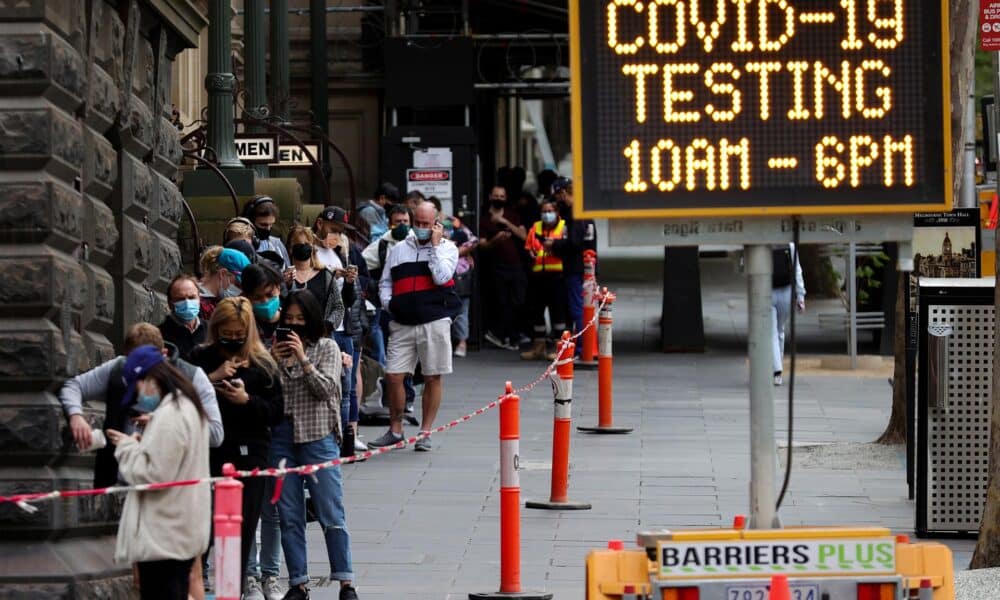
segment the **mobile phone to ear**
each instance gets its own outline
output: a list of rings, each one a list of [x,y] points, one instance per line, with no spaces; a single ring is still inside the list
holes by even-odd
[[[289,340],[290,338],[291,329],[287,327],[276,327],[275,332],[276,342],[283,342]]]

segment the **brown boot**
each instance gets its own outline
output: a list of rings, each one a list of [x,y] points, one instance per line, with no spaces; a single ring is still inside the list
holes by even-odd
[[[531,349],[521,353],[522,360],[544,360],[546,356],[546,348],[544,339],[535,339]]]

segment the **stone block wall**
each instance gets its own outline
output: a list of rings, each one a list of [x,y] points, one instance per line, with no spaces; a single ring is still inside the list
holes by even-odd
[[[176,237],[183,201],[174,180],[182,153],[176,131],[168,122],[171,63],[193,36],[184,26],[199,16],[187,0],[0,0],[0,495],[92,486],[93,456],[76,451],[56,394],[65,379],[114,357],[130,324],[143,320],[159,323],[165,314],[167,284],[182,264]],[[103,497],[43,503],[33,515],[8,504],[0,505],[0,555],[11,558],[0,562],[0,597],[131,597],[127,568],[113,564],[113,540],[122,497]],[[84,415],[96,426],[102,425],[104,399],[87,403]]]

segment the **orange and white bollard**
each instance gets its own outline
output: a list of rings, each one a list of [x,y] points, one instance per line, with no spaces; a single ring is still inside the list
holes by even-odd
[[[768,600],[791,600],[791,591],[787,575],[772,575],[770,586]]]
[[[232,477],[236,469],[230,462],[223,465],[223,474],[229,478],[215,483],[214,536],[215,571],[215,599],[220,600],[239,600],[241,596],[242,574],[241,563],[242,496],[243,484]]]
[[[571,340],[571,333],[565,331],[558,345],[557,376],[553,378],[554,402],[551,490],[549,501],[529,501],[524,505],[528,508],[558,510],[586,510],[591,508],[591,504],[585,502],[569,501],[568,496],[568,481],[570,438],[572,407],[572,391],[574,375],[574,363],[575,345]]]
[[[583,296],[583,321],[585,329],[581,336],[581,355],[577,365],[583,369],[594,369],[598,364],[595,357],[598,353],[596,327],[586,327],[593,320],[595,313],[596,269],[596,253],[592,250],[586,250],[583,257],[584,267],[582,280]]]
[[[499,592],[469,593],[470,600],[480,600],[502,598],[516,598],[538,600],[549,600],[553,597],[551,593],[539,592],[525,592],[521,591],[520,570],[520,490],[518,470],[519,462],[519,396],[513,392],[512,382],[507,381],[505,388],[505,392],[500,405],[500,486],[500,562],[501,580]]]
[[[612,327],[613,323],[612,308],[616,295],[603,288],[596,298],[598,303],[603,303],[598,320],[598,343],[599,347],[598,366],[598,408],[599,412],[598,425],[594,427],[577,427],[581,431],[608,434],[621,434],[633,432],[633,428],[613,426],[613,380]]]

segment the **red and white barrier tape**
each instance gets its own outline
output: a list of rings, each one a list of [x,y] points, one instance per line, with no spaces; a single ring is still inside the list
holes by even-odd
[[[233,476],[241,478],[256,477],[275,477],[281,479],[288,474],[311,475],[317,471],[363,460],[405,447],[431,435],[449,430],[497,407],[503,403],[507,395],[501,395],[498,399],[463,416],[433,429],[404,439],[392,445],[321,463],[294,467],[260,468],[236,471]],[[0,496],[0,505],[11,502],[28,513],[35,513],[39,508],[33,504],[62,498],[82,497],[126,493],[132,491],[145,491],[197,485],[204,483],[213,483],[230,478],[224,475],[200,479],[77,490],[54,491]],[[515,395],[528,392],[550,377],[558,366],[573,359],[559,360],[558,354],[537,379],[515,390]],[[605,304],[604,298],[598,295],[599,304],[596,308],[594,316],[580,331],[569,337],[570,341],[579,338],[588,329],[596,326],[600,310]]]

